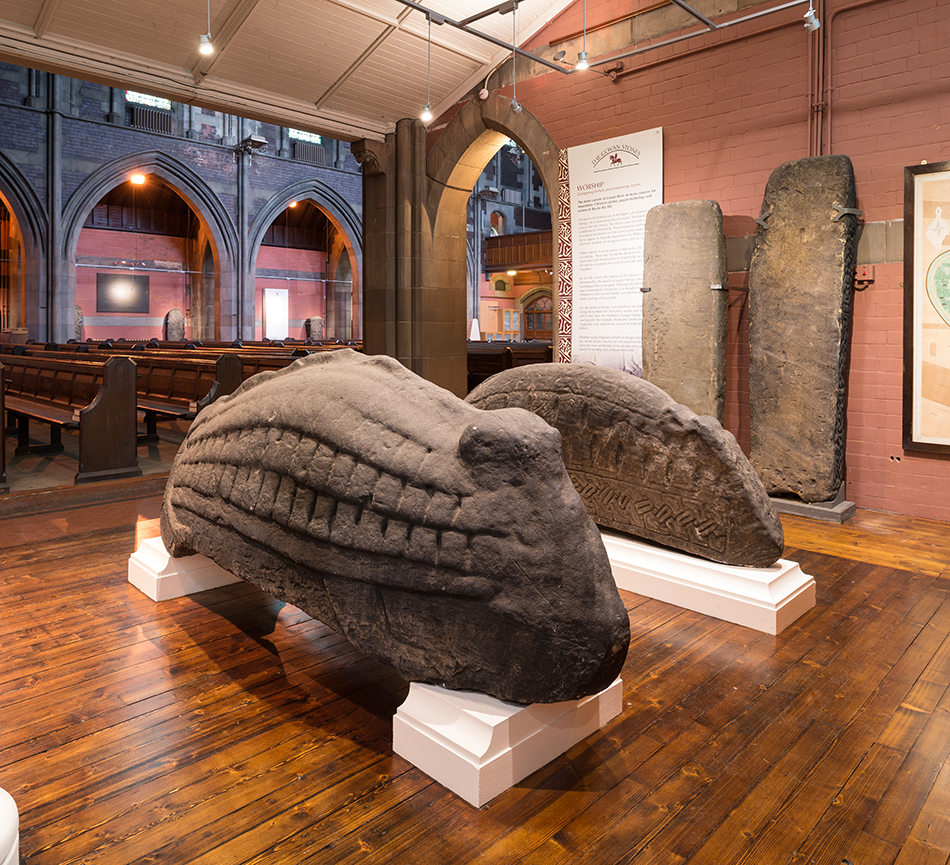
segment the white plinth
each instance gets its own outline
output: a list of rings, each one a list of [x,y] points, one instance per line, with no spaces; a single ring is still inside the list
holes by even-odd
[[[18,810],[14,800],[7,791],[0,789],[0,865],[18,865],[20,860],[19,853],[19,825]]]
[[[393,725],[393,751],[476,807],[480,807],[603,726],[622,711],[622,682],[618,679],[602,692],[582,700],[525,706],[501,701],[481,693],[453,691],[425,684],[411,683],[407,700],[398,708]]]
[[[720,564],[611,533],[601,532],[616,583],[620,588],[772,634],[777,634],[815,605],[815,580],[801,570],[797,563],[781,559],[768,568],[747,568]]]
[[[206,557],[198,555],[172,559],[160,538],[152,538],[142,542],[137,550],[130,557],[128,565],[128,580],[154,601],[161,601],[188,595],[240,581],[237,577],[222,568]]]

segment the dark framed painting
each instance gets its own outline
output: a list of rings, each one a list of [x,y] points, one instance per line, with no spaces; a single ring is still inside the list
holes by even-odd
[[[904,449],[950,454],[950,162],[906,166],[904,173],[904,315],[903,444]]]
[[[122,313],[149,313],[149,276],[143,275],[97,273],[97,312]]]

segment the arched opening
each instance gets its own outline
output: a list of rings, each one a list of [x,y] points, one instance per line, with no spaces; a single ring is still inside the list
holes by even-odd
[[[114,314],[96,310],[98,297],[90,293],[84,270],[115,272],[118,262],[133,263],[134,271],[125,270],[126,275],[149,276],[149,313],[133,312],[120,326],[130,337],[148,334],[161,337],[165,314],[173,308],[185,311],[190,339],[211,340],[234,339],[241,324],[234,265],[239,244],[230,218],[216,195],[191,169],[164,153],[151,151],[121,157],[87,177],[70,198],[63,213],[62,256],[68,267],[53,290],[53,335],[58,341],[73,336],[73,309],[79,305],[93,310],[92,321],[84,320],[84,327],[115,327]],[[90,229],[108,229],[126,236],[107,239],[115,248],[98,249],[84,233]],[[133,174],[144,175],[145,181],[134,194],[128,189]],[[205,267],[208,245],[212,253],[215,271],[210,281]],[[115,226],[103,225],[101,220],[118,220]],[[98,206],[104,202],[106,209],[97,213]],[[114,213],[109,210],[111,204],[119,207]]]
[[[210,293],[207,289],[205,264],[210,246],[205,240],[202,257],[201,221],[177,191],[157,175],[138,173],[109,189],[87,213],[77,240],[75,255],[75,301],[77,312],[77,340],[123,337],[138,340],[163,339],[165,319],[174,309],[184,313],[185,339],[213,331],[213,272]]]
[[[504,148],[499,165],[506,164],[514,168],[523,154],[522,170],[530,163],[530,181],[523,187],[522,196],[534,193],[547,204],[556,192],[558,172],[558,149],[540,122],[527,111],[513,112],[509,99],[494,95],[485,100],[473,100],[465,104],[449,123],[429,157],[427,171],[432,180],[426,204],[427,211],[433,221],[432,248],[439,250],[443,264],[438,271],[435,288],[457,289],[468,284],[468,321],[457,323],[460,345],[469,332],[472,318],[479,317],[480,305],[473,302],[472,288],[462,269],[473,256],[456,247],[461,239],[469,240],[466,222],[471,195],[486,165]],[[501,273],[507,277],[506,268],[489,269],[490,278],[481,280],[495,309],[487,309],[489,321],[478,320],[481,333],[513,333],[521,329],[513,326],[520,317],[516,280],[507,279],[505,295],[495,289]],[[549,237],[544,249],[535,251],[534,272],[556,273],[556,247]],[[513,202],[513,213],[507,217],[510,224],[521,211],[521,201]],[[552,234],[556,228],[557,214],[551,214]],[[500,206],[494,206],[491,212],[506,213]],[[516,236],[508,232],[498,239]]]
[[[275,316],[282,317],[280,327],[290,339],[362,340],[362,291],[360,283],[362,234],[360,218],[336,192],[316,181],[306,181],[287,188],[267,204],[257,216],[250,237],[252,251],[250,272],[254,286],[255,332],[257,338],[263,338],[268,311],[271,328]]]
[[[21,229],[17,220],[4,197],[0,194],[0,331],[5,341],[23,342],[28,337],[25,283],[24,250],[24,243]]]

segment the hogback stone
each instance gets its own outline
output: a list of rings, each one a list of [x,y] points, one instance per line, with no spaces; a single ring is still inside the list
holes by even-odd
[[[650,290],[643,293],[643,377],[668,393],[674,400],[701,415],[709,415],[722,422],[726,383],[725,354],[727,334],[728,300],[725,239],[723,234],[721,209],[716,201],[700,200],[663,204],[653,207],[646,215],[644,250],[644,287]]]
[[[834,499],[844,479],[846,367],[856,243],[856,215],[841,213],[856,206],[854,173],[849,157],[837,155],[807,158],[783,164],[772,173],[767,185],[752,257],[749,281],[750,406],[751,460],[770,495],[795,495],[808,504]]]
[[[306,356],[281,372],[259,374],[200,412],[178,453],[166,487],[161,520],[162,541],[174,556],[202,553],[236,575],[297,606],[345,635],[364,653],[394,667],[405,679],[490,694],[500,699],[526,703],[577,699],[608,687],[620,672],[629,643],[629,621],[600,538],[561,462],[559,433],[524,410],[482,411],[413,374],[392,358],[366,356],[349,350]]]
[[[533,411],[561,432],[565,465],[589,513],[597,524],[725,564],[767,567],[780,557],[784,542],[781,524],[759,479],[732,435],[711,417],[697,415],[651,383],[613,369],[589,364],[534,364],[497,373],[471,392],[466,400],[484,409],[519,407]]]

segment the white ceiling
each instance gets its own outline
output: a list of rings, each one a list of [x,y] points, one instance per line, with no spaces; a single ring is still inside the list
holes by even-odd
[[[211,36],[216,52],[208,58],[198,54],[199,37],[209,29],[206,0],[0,0],[0,58],[11,63],[161,95],[181,103],[193,104],[312,131],[345,140],[382,138],[403,117],[418,117],[427,100],[427,21],[425,13],[395,0],[210,0]],[[431,25],[431,104],[435,117],[451,106],[511,54],[509,50],[448,25]],[[571,3],[567,0],[518,0],[516,42],[522,43]],[[463,0],[433,0],[419,4],[458,22],[494,6],[497,0],[476,3]],[[512,15],[494,12],[469,26],[509,45],[512,41]]]

